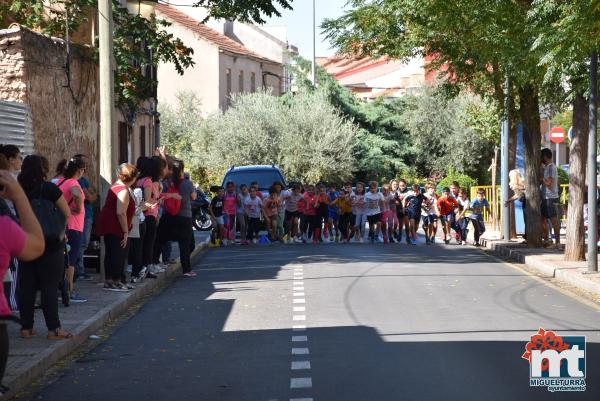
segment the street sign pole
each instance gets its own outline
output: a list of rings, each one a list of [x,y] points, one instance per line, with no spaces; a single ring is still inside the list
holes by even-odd
[[[588,181],[588,273],[598,273],[597,252],[597,243],[598,239],[597,230],[597,220],[596,216],[597,210],[597,147],[597,139],[596,135],[597,125],[597,73],[598,55],[595,50],[591,56],[589,83],[590,96],[589,101],[589,123],[588,146],[588,172],[587,170]]]

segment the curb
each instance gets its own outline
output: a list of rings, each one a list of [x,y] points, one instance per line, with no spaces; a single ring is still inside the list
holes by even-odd
[[[41,358],[31,361],[25,372],[14,380],[5,384],[11,389],[6,393],[0,399],[9,399],[16,396],[18,392],[45,373],[63,358],[67,356],[87,341],[89,337],[111,321],[125,314],[130,307],[168,282],[181,272],[181,266],[179,262],[172,265],[162,274],[151,281],[147,281],[123,298],[114,301],[74,328],[72,332],[73,338],[53,344],[41,353]],[[210,237],[197,245],[191,255],[192,259],[207,249]]]
[[[527,255],[520,251],[520,248],[526,249],[525,244],[509,243],[502,240],[492,240],[482,238],[482,245],[497,256],[504,258],[517,263],[523,264],[532,269],[544,277],[549,278],[553,278],[558,281],[565,283],[594,294],[600,297],[600,275],[586,275],[587,268],[577,267],[566,267],[558,265],[552,260],[546,256],[542,255]],[[557,253],[551,253],[554,257]]]

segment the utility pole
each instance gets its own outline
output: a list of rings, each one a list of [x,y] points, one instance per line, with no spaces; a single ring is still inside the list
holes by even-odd
[[[510,207],[505,204],[509,197],[509,135],[510,130],[509,123],[510,91],[508,74],[506,75],[504,93],[504,111],[502,123],[501,142],[501,188],[502,210],[502,236],[505,241],[510,241]]]
[[[588,146],[588,171],[587,169],[588,182],[588,273],[598,273],[597,252],[597,243],[598,239],[596,210],[597,211],[597,140],[596,132],[597,128],[597,79],[598,55],[596,50],[591,54],[589,85],[590,98],[589,99],[589,123]]]
[[[112,182],[115,164],[113,155],[114,143],[113,129],[114,125],[114,78],[113,55],[113,24],[111,0],[98,0],[99,51],[99,84],[100,106],[100,138],[99,151],[101,186],[102,190],[101,195],[105,196]]]
[[[312,31],[313,37],[313,46],[312,50],[313,52],[312,56],[311,69],[311,79],[313,86],[316,86],[316,30],[316,15],[315,0],[313,0],[312,5],[312,16],[313,20],[312,21],[313,27]]]
[[[99,51],[99,83],[100,105],[100,131],[99,152],[101,201],[103,205],[111,185],[116,164],[115,156],[113,155],[114,143],[113,129],[114,115],[114,84],[113,51],[113,28],[112,7],[111,0],[98,0]],[[104,273],[103,253],[101,253],[101,277],[104,277]]]

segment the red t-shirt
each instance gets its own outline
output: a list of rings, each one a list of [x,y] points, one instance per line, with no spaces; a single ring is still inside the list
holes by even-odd
[[[304,195],[305,207],[304,214],[308,216],[316,216],[317,212],[317,210],[315,207],[315,202],[317,198],[317,195],[310,195],[307,191]]]
[[[442,216],[446,216],[450,213],[454,211],[454,209],[459,207],[459,205],[456,199],[452,197],[440,197],[437,201],[437,206],[439,211]]]

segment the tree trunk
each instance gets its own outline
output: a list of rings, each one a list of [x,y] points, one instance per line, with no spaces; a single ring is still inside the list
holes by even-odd
[[[540,151],[541,141],[540,120],[539,101],[537,87],[531,84],[527,84],[519,87],[519,104],[520,114],[523,125],[524,156],[525,170],[524,174],[526,193],[526,226],[527,244],[529,248],[538,248],[542,246],[541,216],[540,209],[541,204],[540,191],[540,172],[541,166]]]
[[[569,169],[569,193],[566,241],[565,260],[572,261],[580,261],[585,260],[586,249],[585,246],[585,231],[583,217],[584,201],[586,185],[585,181],[586,173],[589,121],[588,104],[583,92],[580,92],[575,95],[573,102],[572,140],[570,146]],[[577,87],[574,82],[573,87]]]

